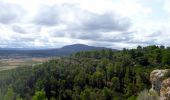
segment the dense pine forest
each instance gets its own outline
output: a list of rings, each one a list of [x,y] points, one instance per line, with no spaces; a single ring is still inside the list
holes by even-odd
[[[27,66],[5,71],[0,72],[0,100],[137,100],[138,94],[145,89],[150,89],[151,85],[149,78],[150,72],[154,69],[170,68],[170,47],[158,46],[151,46],[143,47],[139,46],[135,49],[124,49],[120,51],[113,51],[108,49],[95,51],[85,51],[74,54],[67,57],[62,57],[55,59],[53,59],[40,65],[32,66]]]

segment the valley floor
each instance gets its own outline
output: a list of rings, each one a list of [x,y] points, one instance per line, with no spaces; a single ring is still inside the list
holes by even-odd
[[[50,59],[51,58],[26,58],[20,59],[22,58],[18,59],[11,58],[7,59],[0,59],[0,71],[12,69],[19,67],[26,66],[30,66],[42,63]]]

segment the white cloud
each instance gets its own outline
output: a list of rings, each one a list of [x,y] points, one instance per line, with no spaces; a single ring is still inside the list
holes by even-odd
[[[165,0],[163,7],[163,8],[166,12],[170,13],[170,1],[169,0]]]
[[[67,44],[76,43],[81,43],[94,45],[99,46],[103,46],[115,48],[132,47],[139,45],[160,44],[164,44],[170,46],[169,40],[170,30],[170,18],[169,20],[170,12],[170,4],[169,0],[118,0],[54,0],[0,0],[0,42],[1,40],[0,47],[60,47]]]

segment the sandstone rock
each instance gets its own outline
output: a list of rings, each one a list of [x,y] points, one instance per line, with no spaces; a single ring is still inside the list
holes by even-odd
[[[160,93],[161,100],[170,100],[170,78],[167,79],[166,79],[162,82],[161,86]]]
[[[159,94],[161,87],[162,80],[163,81],[165,79],[168,72],[168,69],[164,69],[166,70],[155,70],[151,72],[150,76],[150,80],[152,84],[152,89],[156,90]]]
[[[170,100],[170,69],[166,69],[162,70],[155,70],[151,72],[150,76],[150,80],[152,84],[152,89],[156,91],[157,91],[157,92],[160,96],[160,100]]]

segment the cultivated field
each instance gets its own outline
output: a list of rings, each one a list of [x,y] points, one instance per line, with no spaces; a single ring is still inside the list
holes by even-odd
[[[12,58],[10,59],[0,59],[0,71],[11,69],[18,67],[27,66],[31,66],[36,64],[40,64],[50,59],[51,58],[31,58],[17,59]]]

